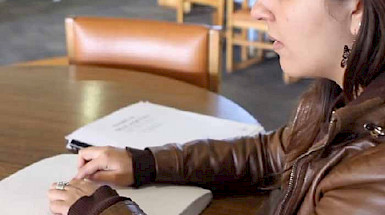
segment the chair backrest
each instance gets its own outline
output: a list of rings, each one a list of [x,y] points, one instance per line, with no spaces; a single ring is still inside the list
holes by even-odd
[[[236,10],[242,9],[243,10],[251,10],[252,7],[255,2],[259,0],[244,0],[240,1],[230,0],[226,0],[227,6],[228,7],[229,7],[230,4],[232,6],[229,8],[226,8],[227,11],[234,12]],[[236,8],[234,5],[234,4],[238,5]],[[240,8],[239,6],[240,4]]]
[[[158,74],[187,82],[217,92],[219,87],[220,73],[220,45],[219,32],[208,27],[200,25],[182,24],[149,20],[144,20],[121,18],[79,17],[66,18],[67,50],[70,64],[83,65],[90,65],[129,69]]]

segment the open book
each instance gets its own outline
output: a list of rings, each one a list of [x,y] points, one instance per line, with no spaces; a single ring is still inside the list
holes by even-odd
[[[188,112],[146,102],[140,102],[121,109],[78,129],[66,137],[68,141],[67,148],[76,151],[80,148],[92,145],[97,146],[103,146],[108,145],[123,148],[127,146],[142,149],[151,146],[157,146],[169,143],[178,143],[182,144],[197,139],[225,139],[240,136],[249,136],[264,132],[263,127],[258,124],[245,124],[204,115]],[[7,215],[42,215],[49,214],[48,203],[46,193],[51,183],[59,181],[68,181],[76,175],[76,155],[69,155],[65,154],[45,159],[23,169],[0,182],[0,215]],[[197,187],[185,186],[179,186],[151,185],[139,189],[123,188],[116,189],[120,195],[127,196],[134,200],[148,215],[175,215],[179,214],[188,215],[197,215],[208,205],[212,197],[211,191]]]
[[[263,127],[258,124],[246,124],[204,115],[180,110],[146,102],[140,102],[121,109],[78,129],[66,137],[68,141],[67,148],[76,151],[77,149],[91,145],[98,146],[103,146],[108,145],[123,148],[127,146],[134,148],[143,149],[147,147],[163,145],[169,143],[185,143],[189,141],[200,139],[225,139],[240,136],[246,136],[255,135],[264,131]]]
[[[68,181],[76,175],[77,167],[77,155],[69,154],[60,155],[45,159],[31,165],[0,181],[0,215],[46,215],[50,214],[48,204],[47,192],[52,182],[64,181]],[[129,197],[134,201],[149,215],[175,215],[179,214],[186,215],[197,215],[207,206],[212,198],[211,192],[202,188],[189,186],[159,185],[151,185],[139,189],[129,188],[117,188],[117,191],[120,195]]]

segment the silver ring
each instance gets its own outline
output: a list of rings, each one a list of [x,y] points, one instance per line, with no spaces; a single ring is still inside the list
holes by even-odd
[[[70,183],[66,182],[60,181],[62,182],[57,182],[55,189],[60,190],[65,190],[65,187]]]

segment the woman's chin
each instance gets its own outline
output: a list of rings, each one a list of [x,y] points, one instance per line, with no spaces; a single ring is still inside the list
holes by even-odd
[[[281,67],[284,75],[291,78],[300,79],[304,78],[306,77],[302,74],[300,74],[296,71],[295,73],[293,70],[286,70]]]
[[[305,75],[302,73],[300,72],[304,70],[301,70],[297,67],[299,66],[295,66],[291,64],[286,64],[285,61],[281,60],[283,59],[281,57],[280,62],[281,70],[283,71],[284,75],[295,78],[303,78]]]

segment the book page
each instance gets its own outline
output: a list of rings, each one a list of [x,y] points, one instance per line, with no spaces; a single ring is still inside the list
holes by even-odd
[[[77,155],[69,154],[63,154],[37,162],[0,181],[0,215],[50,215],[47,194],[49,188],[52,183],[60,181],[69,181],[76,175],[77,165]],[[211,191],[197,187],[190,186],[158,185],[155,184],[138,189],[130,188],[118,188],[117,192],[121,195],[129,197],[139,205],[143,211],[150,215],[165,215],[163,214],[174,215],[180,214],[187,215],[197,215],[207,206],[212,198]]]
[[[249,136],[258,134],[265,131],[261,125],[256,125],[246,124],[204,115],[180,110],[147,102],[139,102],[114,112],[75,131],[66,137],[67,141],[75,140],[96,146],[103,146],[108,145],[118,147],[130,147],[142,149],[153,146],[157,146],[169,143],[185,143],[193,140],[202,139],[224,139],[242,136]]]

